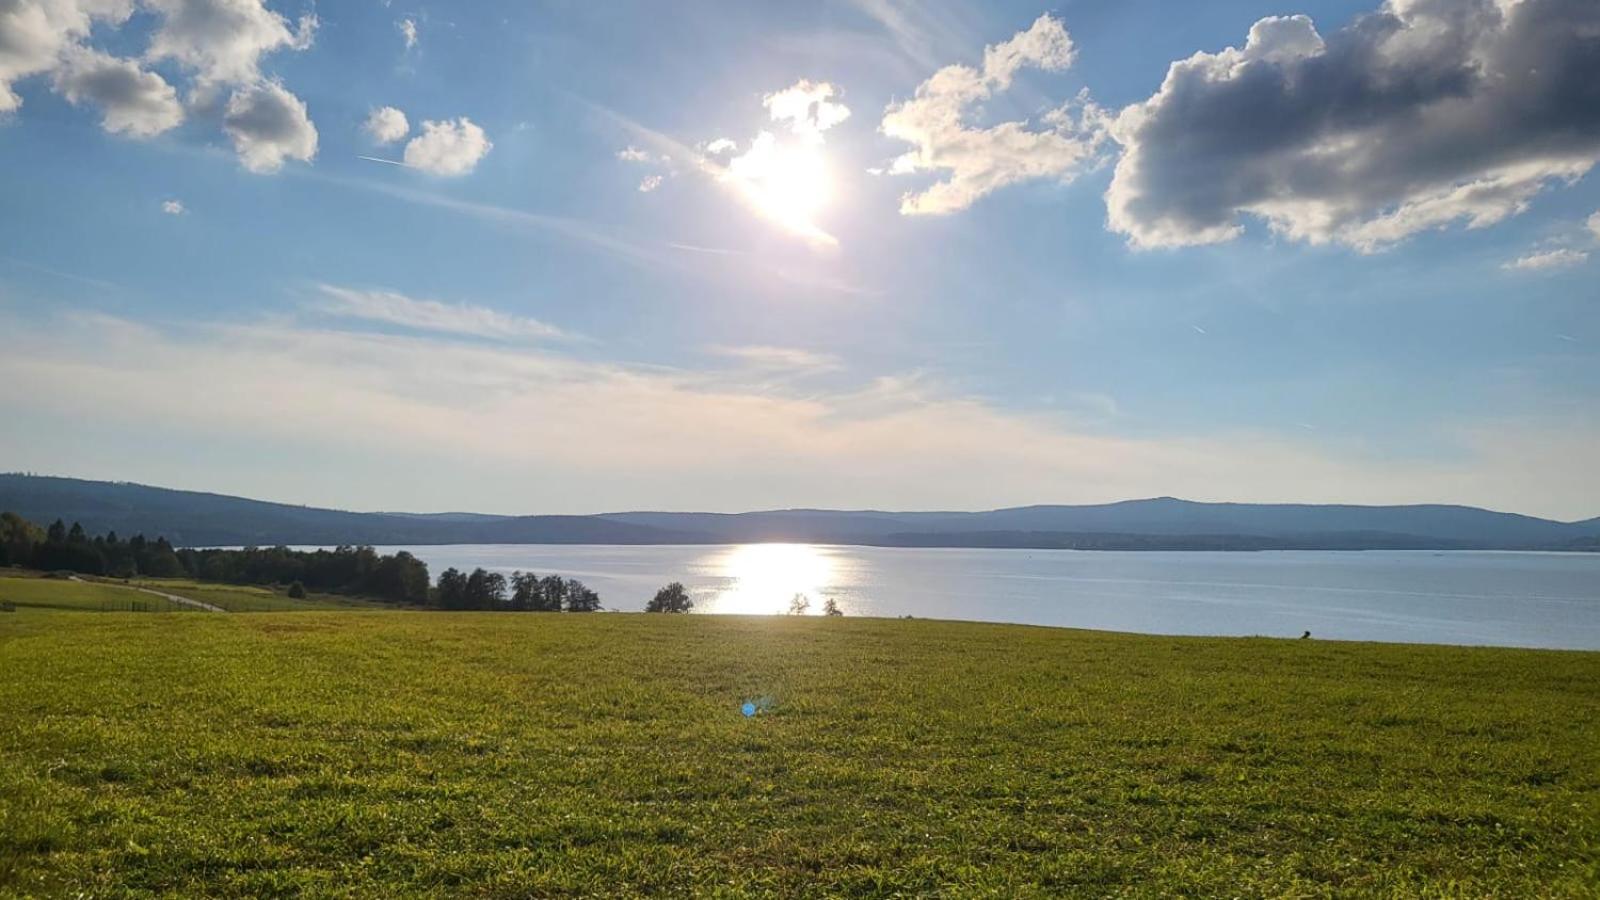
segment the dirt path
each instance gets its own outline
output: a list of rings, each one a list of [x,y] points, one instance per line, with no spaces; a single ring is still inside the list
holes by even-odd
[[[171,602],[211,612],[222,613],[228,612],[224,608],[200,601],[142,587],[133,587],[138,591],[164,598]]]

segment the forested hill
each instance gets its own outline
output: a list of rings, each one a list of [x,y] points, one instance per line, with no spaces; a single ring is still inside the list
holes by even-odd
[[[1204,503],[1165,498],[1083,506],[1035,506],[979,512],[912,512],[789,510],[733,514],[640,512],[582,516],[367,513],[323,509],[132,484],[13,474],[0,476],[0,507],[37,522],[78,521],[91,533],[162,534],[178,546],[501,543],[680,544],[720,542],[801,541],[890,546],[993,547],[1107,549],[1594,549],[1600,546],[1600,518],[1569,523],[1461,506],[1435,505],[1385,506]]]

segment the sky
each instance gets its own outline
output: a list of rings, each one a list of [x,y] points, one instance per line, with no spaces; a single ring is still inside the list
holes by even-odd
[[[985,2],[412,2],[408,0],[0,0],[0,469],[155,484],[346,509],[523,513],[784,508],[973,509],[1162,496],[1257,502],[1462,503],[1572,520],[1600,514],[1600,5],[1590,0],[1312,0]]]

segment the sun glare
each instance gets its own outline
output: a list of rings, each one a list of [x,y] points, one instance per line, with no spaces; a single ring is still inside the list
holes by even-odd
[[[816,546],[804,544],[748,544],[731,548],[711,564],[717,575],[726,580],[726,587],[719,592],[708,611],[720,613],[749,614],[771,614],[785,611],[795,594],[803,594],[811,601],[813,614],[820,612],[826,590],[835,580],[835,563],[828,552]]]
[[[833,245],[838,242],[817,224],[816,219],[832,201],[834,193],[834,179],[820,143],[800,140],[781,140],[770,132],[763,132],[754,141],[747,152],[729,162],[725,177],[737,186],[742,196],[758,213],[783,228],[820,244]]]

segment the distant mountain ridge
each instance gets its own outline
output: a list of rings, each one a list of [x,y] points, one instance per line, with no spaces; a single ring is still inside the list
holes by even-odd
[[[1592,550],[1600,546],[1600,517],[1573,523],[1453,505],[1354,506],[1342,505],[1204,503],[1168,497],[1089,505],[1041,505],[977,512],[908,512],[795,509],[730,514],[644,511],[588,515],[497,515],[457,512],[429,514],[339,511],[128,483],[16,474],[0,474],[0,508],[45,524],[57,518],[80,522],[91,532],[162,534],[177,544],[187,546],[500,543],[557,544],[678,544],[795,541],[886,546],[1120,549],[1531,549]]]

